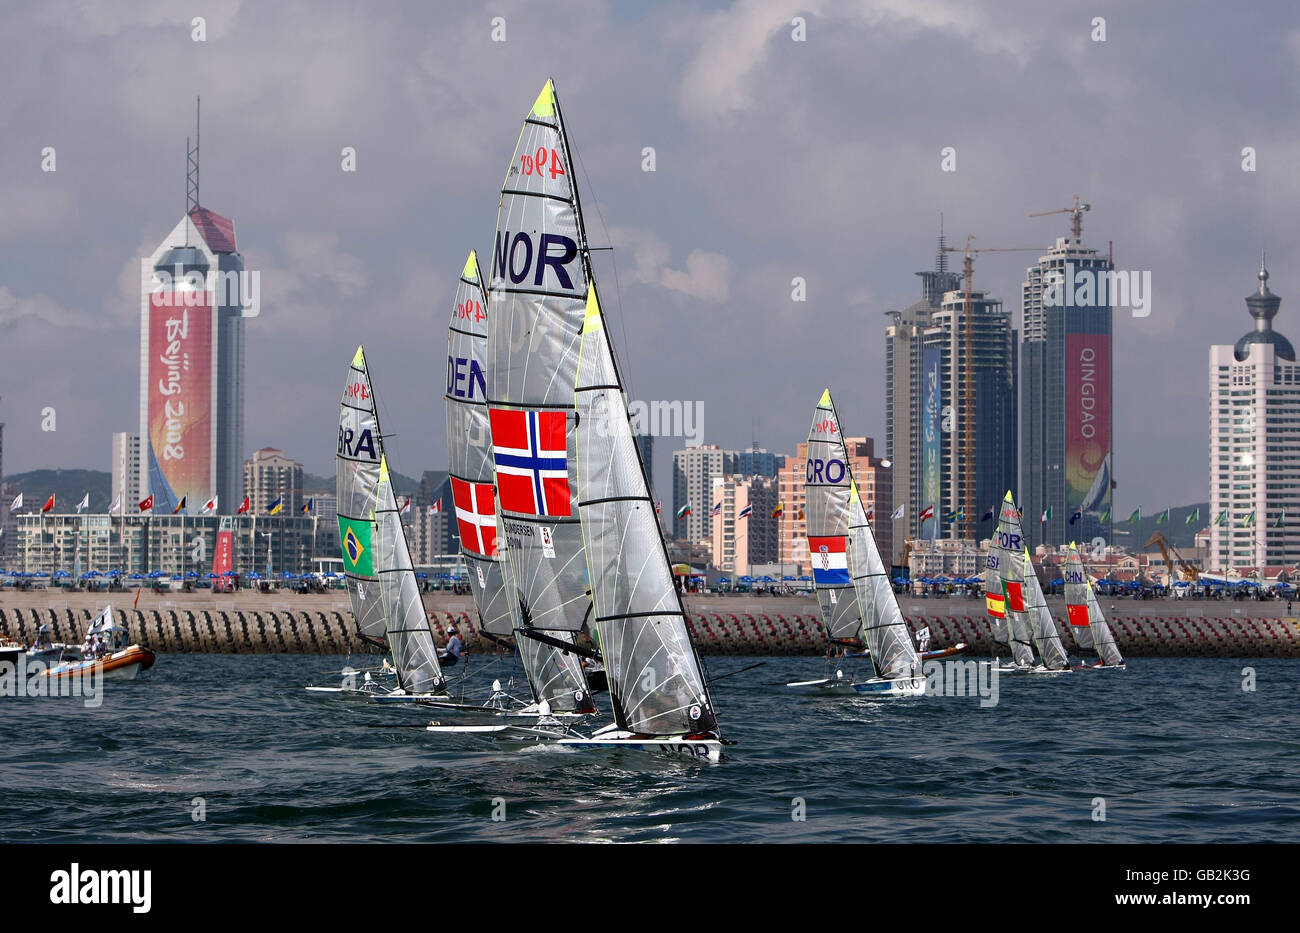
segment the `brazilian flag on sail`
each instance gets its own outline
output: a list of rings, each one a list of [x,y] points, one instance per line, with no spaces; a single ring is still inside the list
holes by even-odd
[[[373,525],[370,521],[349,519],[341,515],[338,518],[340,532],[341,550],[346,571],[358,576],[369,577],[374,575],[372,552],[371,533]]]

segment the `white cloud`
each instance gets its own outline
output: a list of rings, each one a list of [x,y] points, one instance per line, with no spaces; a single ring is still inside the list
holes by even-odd
[[[32,296],[16,296],[9,288],[0,285],[0,326],[12,327],[24,319],[32,319],[61,328],[72,327],[93,330],[104,330],[107,323],[83,311],[67,308],[43,294]]]
[[[633,276],[637,282],[656,285],[701,300],[716,303],[725,302],[729,296],[732,267],[731,261],[724,254],[698,249],[692,250],[686,257],[684,269],[670,268],[671,251],[668,244],[652,232],[632,227],[611,227],[609,232],[622,257],[631,252],[634,259]]]

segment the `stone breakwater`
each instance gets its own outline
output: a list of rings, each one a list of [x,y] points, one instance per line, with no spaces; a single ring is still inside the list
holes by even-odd
[[[354,634],[350,612],[342,595],[167,593],[142,593],[139,606],[131,605],[135,594],[107,594],[3,591],[0,595],[0,634],[30,644],[41,624],[50,623],[52,641],[81,644],[90,621],[111,599],[117,621],[127,629],[130,639],[163,652],[280,653],[351,654],[369,651]],[[1249,602],[1128,601],[1107,610],[1117,643],[1126,656],[1300,657],[1300,623],[1285,614],[1285,604]],[[708,655],[819,655],[825,653],[825,634],[812,599],[789,597],[693,597],[687,601],[692,635],[700,653]],[[965,599],[902,599],[902,608],[913,631],[928,625],[933,649],[965,641],[976,655],[1006,654],[993,643],[981,601]],[[425,596],[425,607],[438,643],[446,642],[448,628],[455,625],[471,652],[495,652],[497,647],[479,635],[471,601],[467,598],[438,593]],[[1063,604],[1053,609],[1062,630],[1066,630]],[[1068,635],[1067,648],[1078,654]]]

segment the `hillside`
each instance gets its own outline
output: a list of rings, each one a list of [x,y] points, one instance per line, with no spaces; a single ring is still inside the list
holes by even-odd
[[[79,469],[57,470],[42,469],[6,476],[3,481],[10,489],[11,497],[19,492],[23,493],[25,510],[39,510],[52,492],[56,497],[56,512],[73,512],[86,493],[90,494],[89,512],[106,512],[111,504],[111,474],[106,471]]]
[[[1213,519],[1207,502],[1171,508],[1169,521],[1157,525],[1157,518],[1164,510],[1144,510],[1141,520],[1131,525],[1127,524],[1128,514],[1113,516],[1114,542],[1133,552],[1141,552],[1147,550],[1144,546],[1154,532],[1160,531],[1171,544],[1180,549],[1192,550],[1195,546],[1195,534],[1209,525]],[[1185,519],[1197,509],[1201,510],[1199,520],[1188,524]]]

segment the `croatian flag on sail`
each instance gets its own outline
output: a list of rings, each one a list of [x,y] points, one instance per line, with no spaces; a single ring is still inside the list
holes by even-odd
[[[452,476],[451,482],[457,520],[462,545],[471,552],[488,557],[494,556],[497,550],[496,535],[497,531],[494,498],[494,486],[490,483],[472,483]]]
[[[541,516],[567,516],[571,515],[566,443],[566,414],[562,411],[522,411],[490,409],[490,421],[501,506],[504,511]]]
[[[848,586],[851,582],[847,565],[846,538],[842,536],[826,537],[817,537],[809,536],[809,550],[815,585]]]

